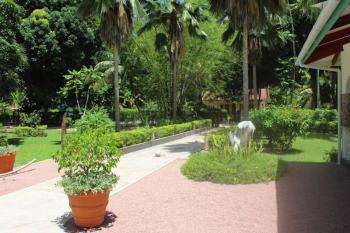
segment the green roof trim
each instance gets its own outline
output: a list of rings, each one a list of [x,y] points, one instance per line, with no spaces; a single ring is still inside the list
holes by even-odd
[[[325,24],[319,33],[302,60],[303,63],[306,64],[305,63],[309,58],[315,50],[322,40],[333,26],[339,18],[349,5],[350,4],[350,0],[341,0],[340,2],[334,11],[331,16]]]

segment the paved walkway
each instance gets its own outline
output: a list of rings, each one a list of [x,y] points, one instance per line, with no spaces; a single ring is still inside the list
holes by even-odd
[[[287,173],[278,181],[264,184],[248,185],[223,185],[206,182],[194,182],[181,175],[180,168],[190,153],[199,149],[201,145],[197,141],[203,140],[201,136],[196,135],[173,142],[125,155],[120,162],[117,172],[121,177],[120,182],[114,190],[110,198],[106,220],[101,227],[87,231],[76,228],[72,222],[66,196],[61,190],[53,185],[58,179],[52,179],[42,183],[0,196],[0,233],[73,232],[107,232],[130,233],[345,233],[350,232],[350,223],[348,219],[350,212],[350,170],[331,164],[303,163],[289,163]],[[162,157],[154,157],[157,152]]]
[[[63,191],[60,187],[56,187],[55,184],[59,178],[54,178],[41,183],[0,196],[0,233],[40,233],[63,232],[59,225],[68,220],[62,214],[70,212],[67,198]],[[203,136],[199,135],[194,135],[172,142],[127,154],[122,157],[115,172],[120,176],[120,181],[110,194],[113,195],[146,176],[179,158],[185,158],[202,147]],[[16,186],[10,179],[5,182],[1,183],[0,190],[13,190],[15,186],[19,188],[21,185]],[[31,175],[25,172],[16,177],[16,181],[25,183],[26,177]],[[48,173],[54,173],[55,169],[54,165]],[[39,170],[34,169],[39,177]],[[29,178],[31,182],[36,179]],[[155,154],[161,155],[157,158]]]

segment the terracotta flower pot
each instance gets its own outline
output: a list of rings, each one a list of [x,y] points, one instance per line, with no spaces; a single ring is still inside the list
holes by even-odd
[[[5,155],[0,155],[0,174],[9,172],[13,170],[14,165],[16,156],[16,152],[12,152]]]
[[[95,227],[101,225],[104,221],[104,219],[109,197],[109,192],[105,192],[101,193],[97,193],[93,194],[93,193],[74,195],[68,195],[70,207],[71,207],[74,220],[74,222],[77,226],[87,228]]]

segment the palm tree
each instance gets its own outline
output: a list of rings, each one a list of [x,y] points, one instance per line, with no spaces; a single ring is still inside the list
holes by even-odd
[[[167,33],[162,32],[156,33],[155,44],[156,50],[161,50],[162,48],[166,48],[169,55],[169,59],[172,69],[172,116],[174,121],[176,119],[177,111],[177,65],[179,58],[183,57],[185,44],[184,33],[184,28],[187,27],[189,35],[204,40],[208,37],[204,32],[199,30],[199,22],[205,19],[202,15],[202,9],[199,7],[195,7],[189,2],[186,3],[182,0],[167,0],[163,1],[153,0],[147,0],[144,8],[148,11],[149,15],[148,19],[139,30],[139,34],[143,33],[159,26]]]
[[[243,111],[242,116],[243,120],[248,119],[249,101],[249,89],[248,58],[249,52],[248,48],[249,34],[249,28],[257,28],[262,26],[266,21],[266,11],[270,14],[275,14],[280,10],[285,8],[286,4],[285,0],[263,0],[265,1],[257,0],[209,0],[211,11],[218,15],[229,15],[230,24],[235,28],[239,29],[242,33],[242,44],[243,66]]]
[[[114,85],[115,107],[115,114],[116,130],[120,131],[120,114],[119,91],[119,54],[120,48],[124,45],[132,31],[133,27],[133,17],[139,15],[137,14],[142,13],[142,9],[138,0],[82,0],[78,10],[84,17],[93,16],[98,17],[100,21],[100,36],[103,42],[105,42],[107,46],[113,49],[114,53],[114,77],[113,81]]]
[[[249,62],[252,66],[253,72],[253,84],[254,104],[254,108],[258,108],[257,89],[257,66],[261,61],[263,54],[263,48],[268,49],[273,49],[273,48],[285,45],[287,42],[293,39],[293,35],[289,31],[285,29],[288,23],[285,17],[269,17],[264,26],[255,29],[251,28],[249,31],[249,43],[248,47],[249,53]],[[222,35],[222,39],[224,43],[228,43],[230,41],[231,45],[235,50],[239,50],[242,46],[242,34],[237,31],[229,22],[227,29]]]

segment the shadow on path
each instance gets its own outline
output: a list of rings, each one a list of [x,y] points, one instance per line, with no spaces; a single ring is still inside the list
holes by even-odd
[[[191,153],[196,152],[204,148],[204,143],[201,143],[196,141],[196,142],[178,143],[179,144],[168,145],[164,146],[165,150],[166,150],[169,152],[179,152],[177,153],[183,152],[187,152]]]
[[[319,163],[294,163],[288,163],[288,172],[280,180],[276,182],[276,188],[278,215],[278,233],[343,233],[350,232],[350,223],[349,219],[350,213],[350,170],[335,164]]]
[[[80,228],[75,225],[74,222],[71,212],[67,212],[53,221],[62,229],[67,233],[78,233],[93,232],[97,232],[102,230],[105,229],[113,227],[115,220],[116,222],[117,217],[113,212],[107,211],[106,210],[105,220],[101,226],[94,228],[87,229],[85,228]]]

